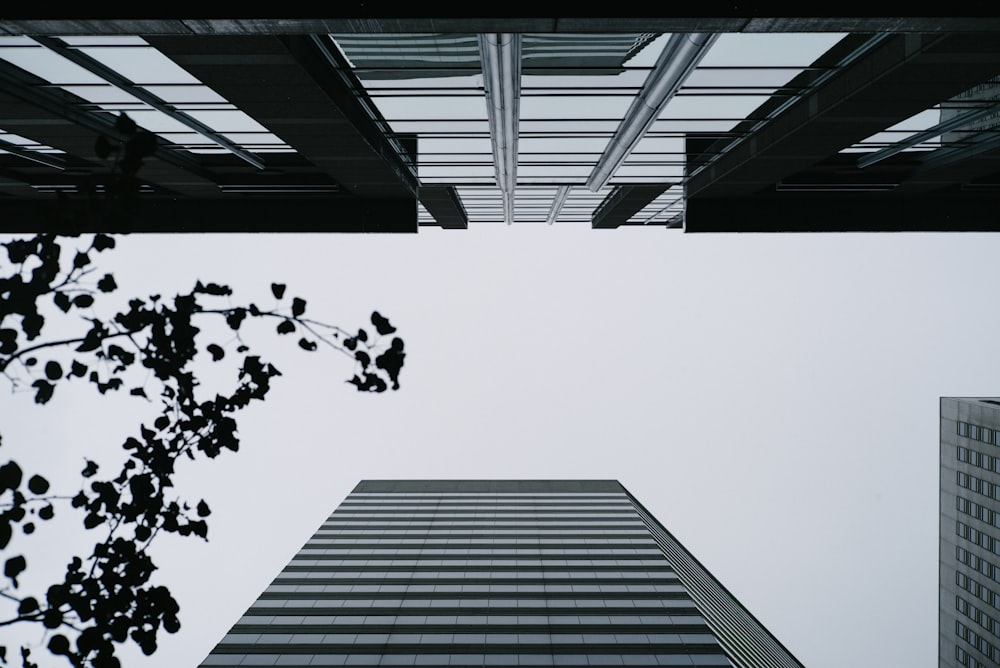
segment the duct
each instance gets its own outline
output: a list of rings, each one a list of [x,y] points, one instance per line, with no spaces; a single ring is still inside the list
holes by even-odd
[[[521,35],[510,33],[490,33],[478,35],[497,184],[503,196],[504,218],[507,225],[514,221],[514,197],[517,181],[516,175],[521,68]]]
[[[586,185],[594,193],[603,188],[626,159],[716,40],[717,35],[709,33],[672,34],[638,94],[629,108],[603,154],[590,175]]]

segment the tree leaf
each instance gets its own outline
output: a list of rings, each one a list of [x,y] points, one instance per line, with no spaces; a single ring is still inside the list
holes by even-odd
[[[201,500],[197,505],[196,511],[200,517],[208,517],[211,513],[210,508],[204,500]]]
[[[307,351],[315,351],[317,348],[317,344],[315,341],[311,341],[305,338],[301,338],[298,343],[299,347]]]
[[[20,466],[15,461],[11,461],[0,467],[0,492],[9,489],[15,489],[20,486],[23,476]]]
[[[33,597],[29,596],[22,600],[18,608],[18,615],[26,615],[36,611],[39,609],[38,601]]]
[[[276,330],[278,334],[286,334],[291,333],[295,331],[295,326],[293,321],[286,319],[278,324]]]
[[[63,623],[63,615],[61,611],[56,608],[49,608],[45,613],[43,619],[43,625],[49,629],[56,629]]]
[[[207,346],[207,350],[210,354],[214,362],[223,359],[225,353],[223,348],[218,345],[213,343]]]
[[[56,292],[53,297],[53,301],[57,307],[59,307],[63,312],[67,312],[71,307],[71,300],[69,296],[63,292]]]
[[[37,313],[30,313],[22,317],[22,330],[30,341],[35,338],[40,334],[45,321],[43,316]]]
[[[385,335],[393,333],[397,331],[395,327],[392,326],[386,318],[381,315],[378,311],[374,311],[371,316],[371,321],[379,335]]]
[[[234,330],[238,330],[247,313],[246,309],[242,308],[237,308],[226,315],[227,324]]]
[[[54,516],[54,507],[50,504],[39,509],[38,514],[39,517],[44,520],[51,520]]]
[[[282,299],[286,289],[286,284],[271,283],[271,289],[272,293],[276,299],[280,300]]]
[[[50,486],[48,481],[43,477],[39,475],[33,475],[28,482],[28,490],[37,495],[41,495],[46,493]]]
[[[16,576],[18,575],[26,569],[26,559],[22,556],[17,556],[9,559],[5,562],[4,573],[6,576],[13,580],[16,587],[17,585]]]
[[[205,285],[198,281],[193,292],[196,293],[201,293],[216,296],[227,296],[232,294],[232,290],[227,286],[214,283],[209,283]]]
[[[48,648],[51,653],[58,655],[66,655],[70,654],[70,645],[68,639],[64,636],[60,634],[56,634],[51,637],[48,644]]]
[[[86,294],[80,294],[73,298],[73,304],[80,308],[86,308],[92,306],[94,302],[94,298],[90,295]]]
[[[86,461],[85,467],[81,473],[82,477],[88,478],[93,476],[97,473],[98,469],[98,465],[94,462],[86,458]]]
[[[114,291],[117,287],[117,285],[112,274],[108,273],[103,278],[98,281],[97,286],[100,291],[107,293]]]
[[[5,328],[0,330],[0,354],[9,354],[14,353],[17,349],[17,345],[16,341],[17,337],[17,331],[13,329]]]
[[[292,308],[291,308],[293,316],[298,317],[304,314],[306,306],[306,302],[302,299],[297,297],[293,299]]]
[[[85,266],[90,263],[89,255],[85,252],[78,251],[75,257],[73,262],[73,266],[77,268],[81,268]]]
[[[54,386],[46,380],[38,379],[31,384],[37,389],[34,400],[36,404],[45,404],[51,399],[54,390]]]
[[[82,378],[86,374],[87,370],[87,366],[78,361],[74,360],[71,365],[70,375],[80,377]]]
[[[110,236],[103,234],[96,234],[92,243],[92,247],[99,252],[108,249],[115,248],[115,240]]]
[[[45,366],[45,374],[48,379],[53,380],[59,380],[62,376],[62,366],[56,361],[48,361]]]

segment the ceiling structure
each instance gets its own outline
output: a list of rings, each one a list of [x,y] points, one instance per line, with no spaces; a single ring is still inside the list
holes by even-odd
[[[666,227],[692,232],[884,230],[1000,230],[1000,19],[837,18],[513,19],[365,19],[310,20],[0,20],[0,230],[35,230],[54,201],[82,201],[81,191],[112,172],[115,163],[94,153],[98,136],[114,144],[124,138],[114,122],[123,113],[158,139],[138,173],[142,189],[127,228],[136,231],[287,231],[416,232],[422,225],[454,229],[488,223]]]

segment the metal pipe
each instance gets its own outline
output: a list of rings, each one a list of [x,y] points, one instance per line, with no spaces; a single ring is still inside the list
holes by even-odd
[[[484,82],[485,93],[497,184],[503,196],[504,218],[507,225],[514,221],[514,196],[517,182],[516,178],[521,69],[521,35],[512,33],[491,33],[478,35]]]
[[[547,219],[547,223],[550,224],[554,223],[558,216],[567,198],[571,188],[569,185],[560,185],[558,188],[555,196]]]
[[[606,149],[587,180],[587,188],[594,193],[604,187],[616,171],[623,163],[719,36],[711,33],[672,34],[638,94],[630,106]]]

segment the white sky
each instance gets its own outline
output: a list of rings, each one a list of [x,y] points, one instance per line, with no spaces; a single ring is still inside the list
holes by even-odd
[[[208,542],[165,536],[156,539],[157,582],[170,586],[181,605],[181,633],[161,636],[160,650],[149,659],[124,651],[129,668],[195,667],[354,485],[365,478],[617,478],[780,640],[810,668],[935,667],[937,627],[938,396],[997,395],[1000,358],[994,351],[1000,316],[993,297],[1000,282],[1000,236],[976,234],[688,235],[659,228],[598,231],[583,225],[480,225],[466,231],[421,230],[417,236],[304,235],[129,236],[98,265],[115,274],[123,295],[187,290],[195,280],[229,282],[244,299],[270,305],[269,282],[287,282],[289,295],[307,298],[309,314],[346,326],[363,325],[374,308],[390,318],[405,339],[408,355],[397,394],[360,395],[342,381],[350,375],[349,361],[332,353],[309,354],[263,329],[252,340],[283,372],[268,400],[241,415],[242,452],[181,470],[177,488],[193,501],[205,497],[212,509]],[[139,399],[109,398],[69,388],[44,407],[35,407],[28,392],[0,398],[1,462],[13,456],[73,493],[85,455],[98,452],[107,472],[117,471],[121,441],[152,415]],[[82,516],[68,509],[30,538],[17,538],[8,551],[25,550],[40,582],[49,567],[57,578],[79,533]],[[42,643],[40,633],[0,627],[0,641]]]

